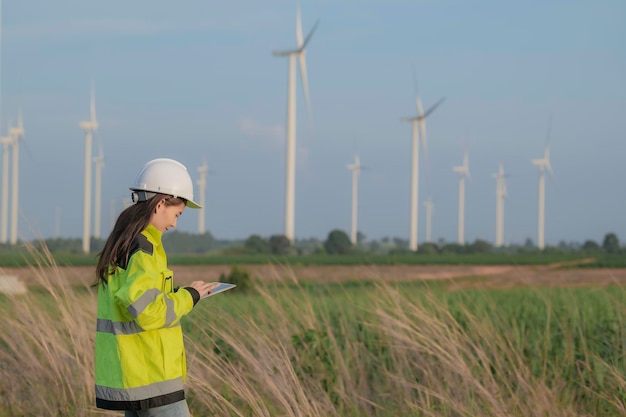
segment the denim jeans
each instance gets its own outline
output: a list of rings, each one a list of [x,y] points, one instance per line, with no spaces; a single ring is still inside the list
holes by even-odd
[[[164,406],[152,408],[145,410],[129,411],[125,411],[125,417],[190,417],[190,414],[186,400],[182,400],[175,403],[169,404]]]

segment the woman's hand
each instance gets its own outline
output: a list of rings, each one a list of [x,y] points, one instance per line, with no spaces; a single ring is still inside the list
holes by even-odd
[[[199,293],[201,298],[206,296],[213,290],[219,286],[219,283],[213,283],[202,281],[194,281],[194,282],[187,286],[194,288]]]

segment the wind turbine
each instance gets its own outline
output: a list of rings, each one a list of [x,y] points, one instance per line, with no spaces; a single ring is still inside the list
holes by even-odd
[[[95,98],[95,94],[93,81],[91,85],[90,110],[90,120],[81,122],[79,126],[85,130],[85,168],[84,187],[83,226],[82,249],[84,253],[89,253],[90,249],[91,198],[91,169],[92,147],[92,139],[93,133],[98,129],[98,124],[96,119]]]
[[[202,235],[205,233],[205,212],[206,190],[208,169],[208,165],[205,159],[202,166],[198,167],[199,178],[197,182],[199,193],[199,197],[198,202],[201,207],[198,211],[199,216],[198,229],[198,233]]]
[[[550,145],[546,144],[543,158],[539,159],[534,159],[530,162],[539,168],[538,193],[538,232],[537,245],[540,250],[543,250],[545,246],[544,243],[545,210],[545,175],[546,171],[551,177],[553,175],[549,157],[550,153],[549,146]]]
[[[102,192],[102,173],[104,162],[104,157],[102,145],[100,141],[98,141],[98,156],[94,157],[93,160],[95,167],[95,182],[94,205],[94,238],[100,239],[101,235],[101,212],[102,206],[101,202]]]
[[[18,123],[17,127],[9,128],[9,135],[12,140],[12,154],[13,158],[12,163],[12,182],[11,189],[12,193],[11,202],[11,227],[10,242],[13,246],[17,243],[18,227],[18,217],[19,171],[19,143],[23,138],[24,133],[22,115],[20,110],[18,118]]]
[[[469,165],[469,160],[467,151],[465,151],[463,159],[463,165],[453,167],[453,172],[459,173],[458,217],[458,242],[461,246],[465,244],[464,233],[465,202],[465,179],[470,178]]]
[[[348,165],[347,168],[352,171],[352,205],[351,228],[351,240],[353,245],[357,245],[358,217],[358,180],[360,175],[361,169],[360,159],[357,153],[355,157],[354,163]]]
[[[8,135],[4,137],[0,137],[0,143],[2,146],[3,157],[2,170],[2,206],[0,216],[0,243],[7,243],[8,235],[8,172],[9,156],[8,154],[10,145],[12,140]],[[2,34],[2,0],[0,0],[0,81],[1,79],[1,56]],[[1,83],[0,85],[0,111],[1,109]]]
[[[432,220],[433,216],[434,204],[432,198],[429,197],[424,203],[424,205],[426,208],[426,242],[431,244],[432,240]]]
[[[286,182],[285,205],[285,236],[293,243],[295,236],[295,175],[296,141],[296,58],[298,58],[300,70],[301,80],[303,87],[306,105],[310,115],[310,101],[306,66],[305,49],[312,36],[316,29],[319,22],[315,24],[305,39],[303,39],[301,17],[299,8],[297,8],[296,27],[297,48],[289,50],[273,51],[273,55],[277,57],[288,57],[288,83],[287,106],[287,119],[286,128],[287,132],[286,151]]]
[[[422,102],[417,91],[417,87],[415,87],[416,93],[416,101],[417,115],[414,117],[402,118],[401,121],[412,123],[412,149],[411,153],[412,157],[411,180],[410,218],[410,235],[409,246],[411,251],[416,251],[418,247],[418,198],[419,176],[419,137],[421,133],[422,146],[427,153],[427,144],[425,120],[427,116],[431,114],[446,98],[442,98],[424,113]]]
[[[13,138],[9,136],[0,137],[0,143],[2,146],[2,204],[0,216],[1,217],[0,224],[1,228],[0,233],[0,243],[8,243],[8,202],[9,180],[9,157],[10,147],[13,141]]]
[[[501,247],[504,245],[504,204],[505,200],[508,195],[505,177],[506,177],[502,163],[500,162],[498,172],[491,176],[496,179],[496,230],[495,247]]]

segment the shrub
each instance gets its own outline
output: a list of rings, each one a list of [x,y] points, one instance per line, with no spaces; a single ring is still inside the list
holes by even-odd
[[[266,254],[271,252],[271,247],[269,241],[265,239],[258,235],[252,235],[245,241],[244,246],[247,251],[251,253],[262,253]]]
[[[291,243],[289,239],[284,235],[272,235],[269,240],[270,249],[272,254],[280,255],[284,255],[289,254],[291,247]]]
[[[335,229],[329,233],[328,237],[324,243],[324,247],[327,253],[332,254],[346,254],[351,253],[352,249],[352,244],[349,237],[344,231]]]
[[[237,285],[236,291],[237,290],[241,292],[246,292],[253,288],[253,280],[248,270],[239,266],[233,265],[228,275],[224,274],[225,273],[220,274],[219,281],[231,283]]]

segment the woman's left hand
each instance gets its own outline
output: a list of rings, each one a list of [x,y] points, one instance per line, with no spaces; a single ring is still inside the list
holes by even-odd
[[[219,283],[214,283],[202,281],[193,281],[189,286],[195,289],[199,293],[201,297],[205,297],[207,295],[213,290],[219,286]]]

